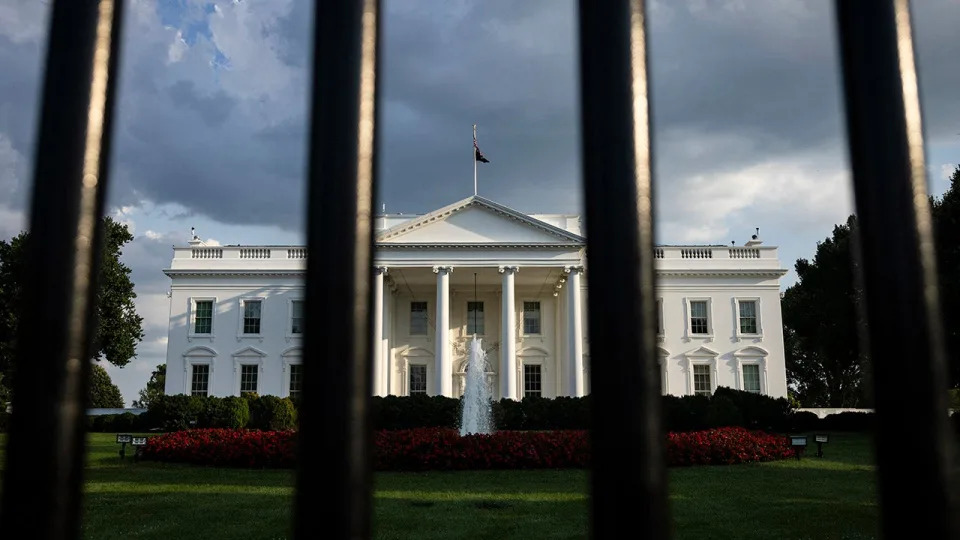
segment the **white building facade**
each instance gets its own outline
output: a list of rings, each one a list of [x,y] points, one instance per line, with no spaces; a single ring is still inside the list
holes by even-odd
[[[590,369],[604,369],[603,358],[591,358],[586,314],[589,276],[579,215],[527,215],[476,195],[425,215],[377,216],[374,285],[374,394],[379,395],[427,394],[459,397],[463,391],[469,342],[476,334],[487,354],[486,376],[495,398],[581,396],[590,392]],[[302,354],[306,249],[301,246],[208,246],[196,238],[186,247],[175,248],[171,267],[164,272],[172,279],[165,393],[226,396],[244,392],[295,397],[300,393],[304,358]],[[657,246],[654,253],[657,276],[658,357],[664,394],[711,394],[719,385],[784,398],[787,392],[780,304],[780,279],[784,274],[775,249],[754,238],[743,246]]]

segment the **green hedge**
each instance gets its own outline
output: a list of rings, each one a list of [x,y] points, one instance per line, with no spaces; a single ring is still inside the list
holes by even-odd
[[[272,431],[296,429],[297,425],[297,412],[291,400],[268,395],[248,400],[250,411],[250,422],[247,426],[248,428]]]
[[[676,432],[696,431],[721,427],[736,426],[776,433],[822,430],[845,431],[867,431],[873,428],[873,413],[840,413],[821,419],[809,412],[794,412],[787,400],[721,387],[711,396],[662,396],[662,415],[665,431]],[[491,403],[495,428],[502,430],[591,429],[591,397],[580,398],[560,397],[554,399],[540,398],[527,398],[517,401],[505,399]],[[405,397],[372,397],[372,420],[374,429],[396,430],[423,427],[438,427],[457,428],[460,421],[460,401],[452,398],[419,396]]]
[[[89,416],[87,418],[87,429],[91,432],[139,432],[146,431],[148,423],[143,414],[138,415],[128,412],[120,414],[116,414]]]
[[[662,396],[663,430],[673,432],[695,431],[719,427],[736,426],[779,433],[821,430],[844,431],[867,431],[873,428],[873,413],[844,413],[831,415],[821,420],[811,413],[793,411],[786,400],[721,387],[711,396]],[[152,402],[147,412],[137,417],[129,413],[91,418],[89,427],[93,431],[141,431],[154,430],[173,431],[195,427],[283,430],[297,428],[298,404],[288,398],[251,395],[240,397],[197,397],[175,395],[161,397]],[[496,428],[502,430],[591,429],[591,397],[587,397],[530,398],[492,402],[492,414]],[[458,399],[423,395],[406,397],[371,397],[371,422],[375,430],[392,430],[428,427],[458,428],[460,423],[461,403]],[[953,421],[960,426],[960,418]]]
[[[151,402],[142,422],[150,429],[165,431],[176,431],[194,427],[201,428],[242,428],[268,430],[278,430],[295,429],[297,425],[297,408],[289,398],[281,398],[274,396],[258,396],[254,394],[246,394],[242,397],[203,397],[180,395],[160,396]]]

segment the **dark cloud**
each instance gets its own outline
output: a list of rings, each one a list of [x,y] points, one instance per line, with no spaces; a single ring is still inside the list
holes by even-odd
[[[479,124],[480,146],[492,163],[480,165],[480,192],[527,211],[577,211],[580,159],[575,2],[571,0],[505,1],[384,4],[380,122],[380,195],[390,211],[423,212],[472,193],[471,124]],[[297,74],[288,88],[260,93],[237,91],[274,76],[250,50],[251,65],[235,70],[237,49],[225,49],[204,21],[220,21],[235,5],[188,7],[165,1],[152,29],[130,9],[120,87],[113,195],[116,204],[137,204],[142,200],[179,203],[188,211],[228,223],[276,224],[293,229],[302,224],[312,19],[311,2],[299,0],[278,17],[265,18],[258,31],[281,67]],[[674,206],[690,186],[688,178],[733,172],[756,163],[821,152],[825,171],[844,167],[843,120],[833,13],[829,1],[785,1],[773,2],[652,2],[650,15],[652,99],[659,201]],[[918,56],[928,133],[932,139],[956,136],[960,105],[952,96],[960,78],[952,60],[960,56],[960,44],[952,35],[960,20],[960,7],[942,0],[914,4]],[[12,42],[0,35],[0,68],[17,76],[0,78],[0,129],[21,153],[31,156],[40,44]],[[158,26],[159,22],[181,24],[183,59],[172,57],[176,34]],[[177,19],[176,9],[190,11]]]
[[[168,93],[172,101],[172,108],[187,107],[197,114],[209,127],[218,127],[223,124],[229,115],[235,104],[235,100],[224,92],[219,91],[209,96],[198,95],[193,82],[181,80],[177,82],[168,89]]]

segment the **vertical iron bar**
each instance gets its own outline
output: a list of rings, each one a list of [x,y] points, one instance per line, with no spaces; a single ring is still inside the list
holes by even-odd
[[[46,61],[31,213],[30,232],[16,358],[14,407],[0,515],[0,530],[14,530],[14,523],[29,524],[31,538],[74,538],[79,536],[80,505],[85,449],[85,409],[95,315],[95,299],[102,240],[102,214],[107,185],[113,101],[119,53],[122,4],[120,0],[57,0],[52,9]]]
[[[849,143],[858,216],[862,231],[860,238],[867,319],[868,349],[872,362],[878,421],[876,443],[883,536],[897,538],[915,534],[920,523],[927,538],[958,538],[956,519],[951,511],[954,500],[951,472],[954,462],[953,442],[947,427],[946,360],[940,315],[931,216],[927,191],[919,96],[907,0],[877,0],[866,3],[855,0],[838,0],[837,7]]]
[[[304,379],[303,404],[301,410],[298,469],[294,531],[297,538],[367,538],[370,534],[371,496],[369,402],[372,390],[371,371],[372,263],[372,200],[375,189],[375,142],[377,57],[380,6],[378,0],[327,0],[315,3],[314,61],[307,220],[308,260],[306,275],[306,325]]]
[[[593,408],[592,439],[593,457],[591,526],[595,538],[620,538],[625,530],[640,530],[649,538],[668,538],[669,532],[664,441],[660,418],[661,396],[655,358],[654,268],[653,263],[653,205],[647,69],[646,16],[643,0],[579,1],[582,124],[588,269],[590,282],[589,317],[592,357],[603,360],[602,369],[591,370]]]

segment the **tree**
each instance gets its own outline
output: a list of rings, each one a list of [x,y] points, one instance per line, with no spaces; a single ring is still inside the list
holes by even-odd
[[[140,399],[133,402],[133,407],[144,408],[148,408],[153,401],[158,397],[164,395],[165,383],[166,365],[160,363],[152,373],[150,378],[145,388],[139,391],[139,395]]]
[[[798,282],[785,291],[782,302],[784,338],[788,384],[795,389],[798,400],[805,406],[849,407],[863,405],[865,401],[862,381],[866,361],[859,348],[859,332],[862,322],[858,308],[862,295],[855,279],[857,268],[851,245],[857,232],[857,219],[851,216],[844,225],[835,226],[832,237],[818,243],[813,261],[798,259],[795,266]]]
[[[124,408],[124,402],[120,390],[112,381],[106,370],[101,366],[97,364],[93,364],[91,368],[89,394],[89,406],[95,408]]]
[[[123,245],[134,239],[126,226],[106,216],[103,224],[104,234],[104,245],[96,299],[98,323],[93,339],[93,360],[105,360],[116,366],[125,366],[135,355],[136,346],[143,339],[142,318],[136,312],[134,301],[136,295],[130,276],[131,270],[120,261]],[[5,374],[4,383],[11,389],[14,376],[14,359],[22,294],[21,287],[25,273],[26,252],[30,245],[30,233],[23,232],[9,241],[0,241],[0,373]]]
[[[949,385],[953,388],[960,388],[960,315],[954,307],[960,302],[960,165],[954,171],[950,179],[950,186],[941,197],[932,199],[932,214],[935,234],[940,294],[940,304],[943,328],[949,359]]]

